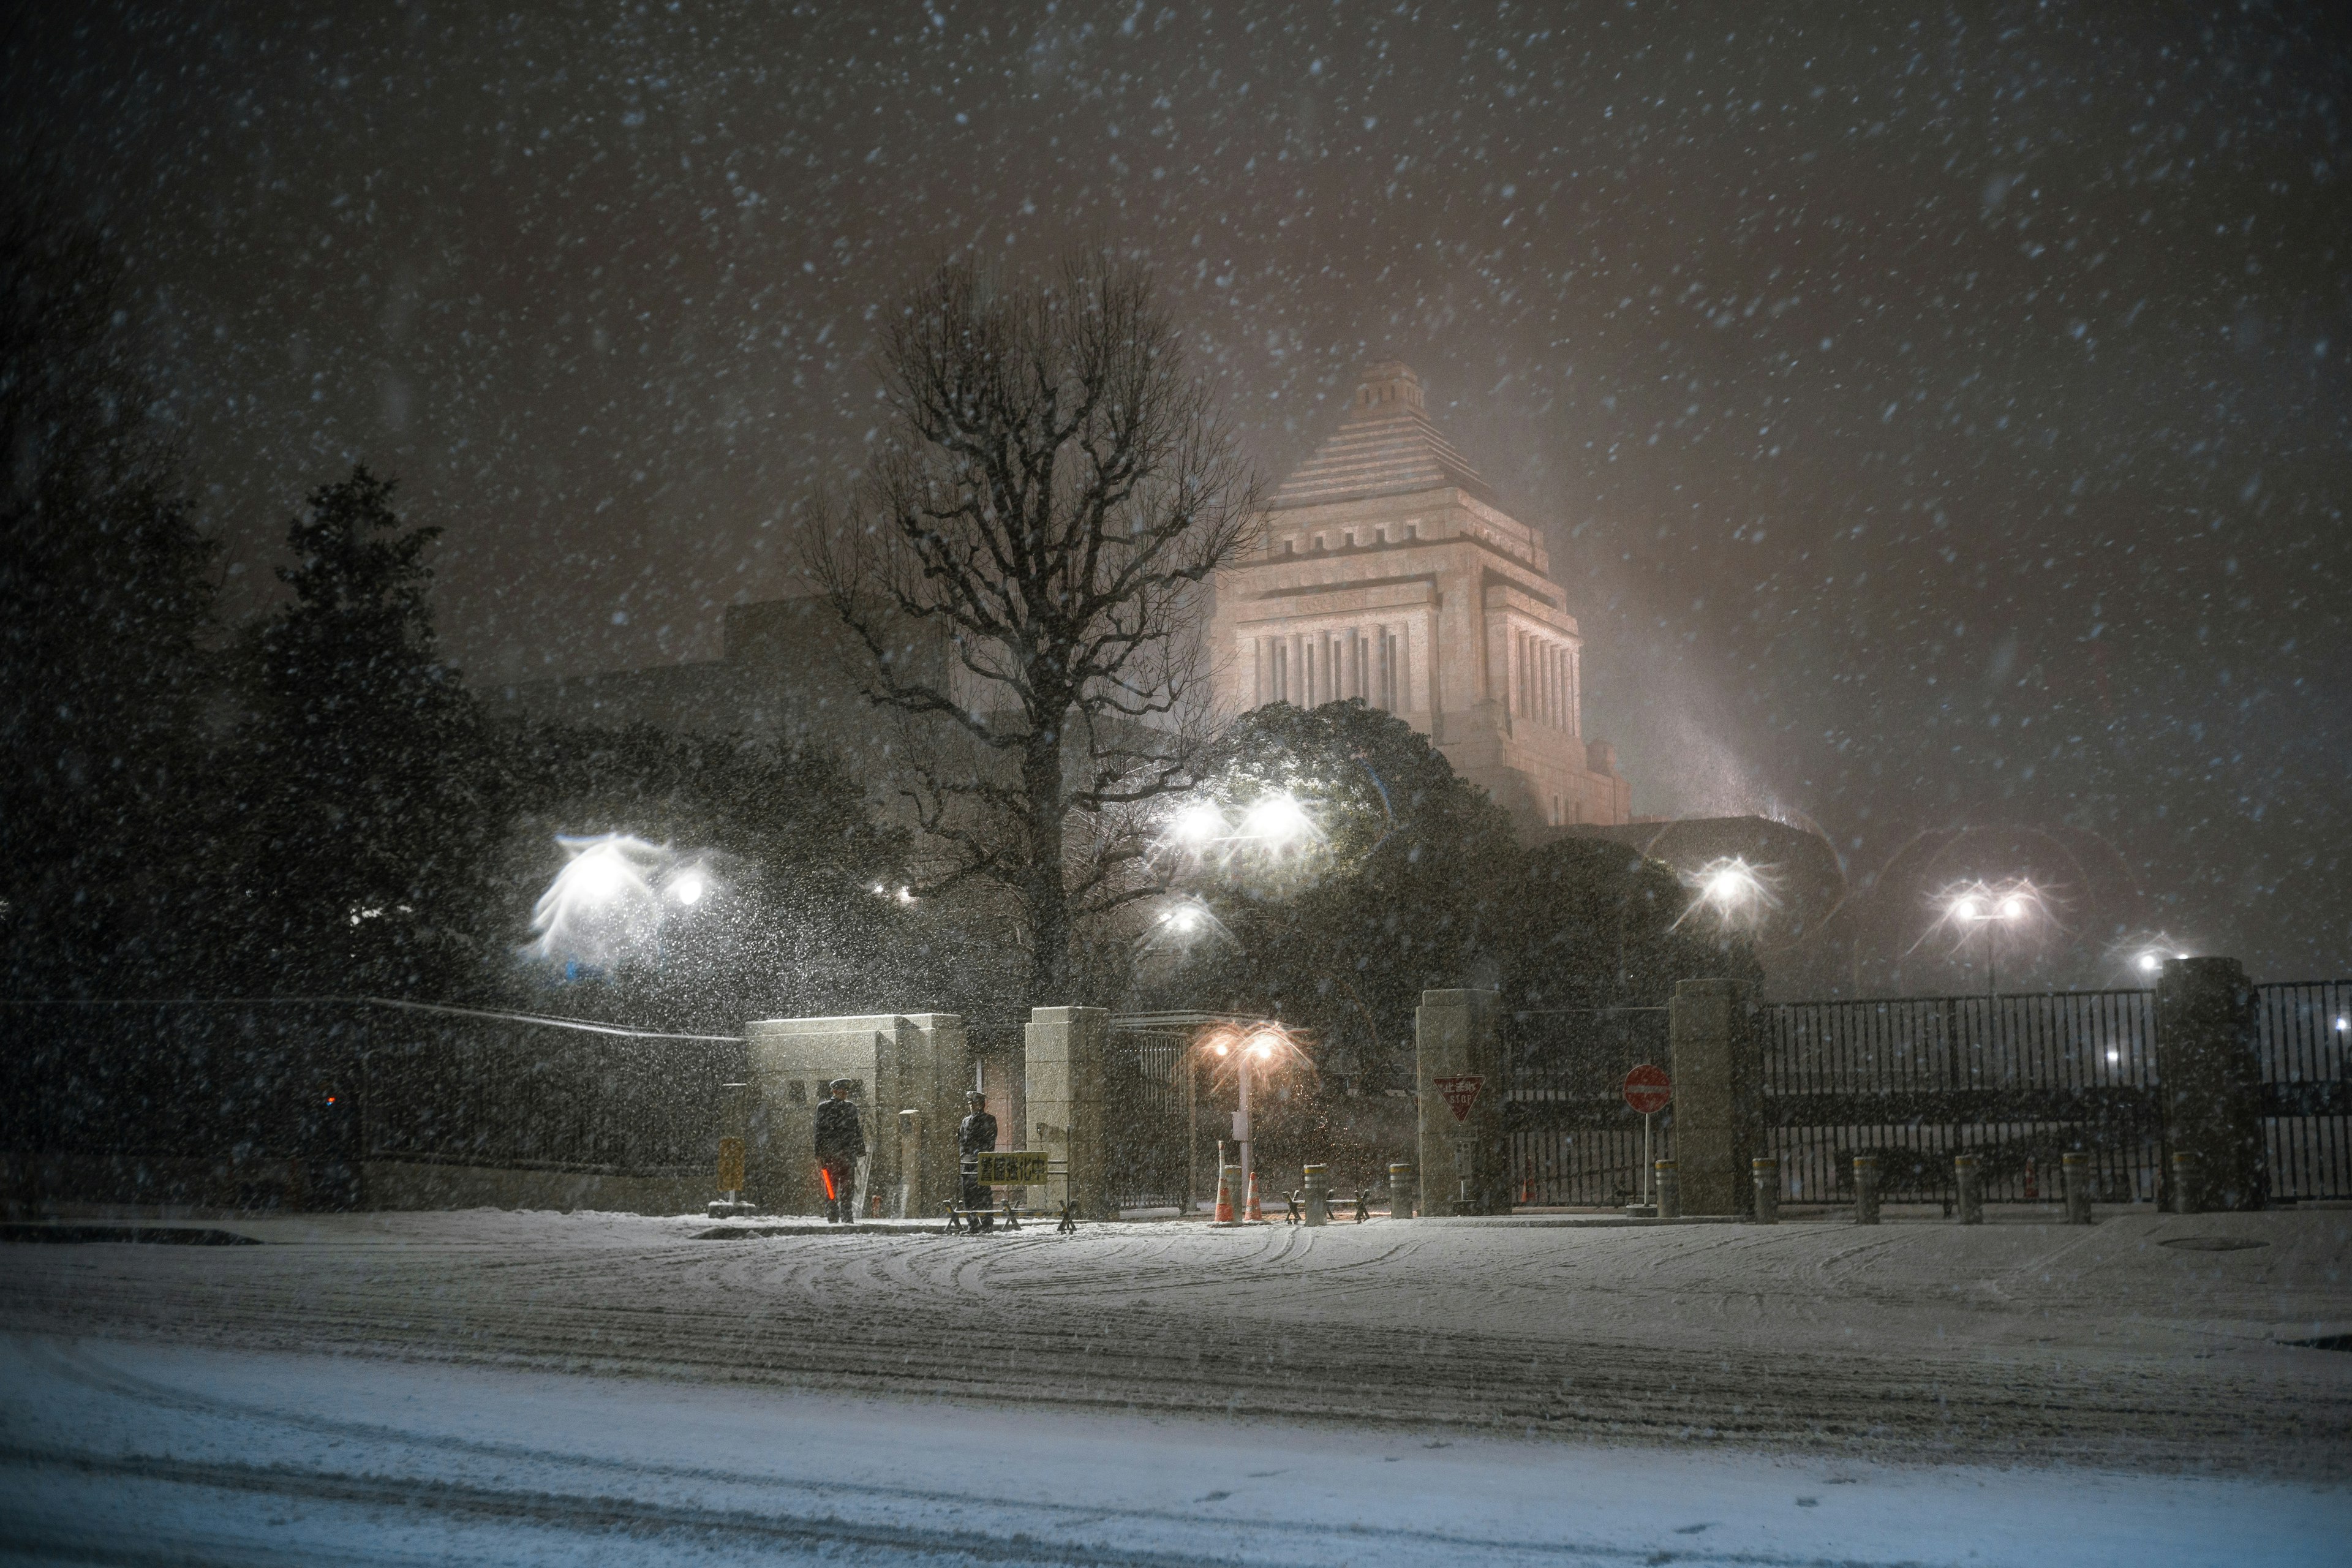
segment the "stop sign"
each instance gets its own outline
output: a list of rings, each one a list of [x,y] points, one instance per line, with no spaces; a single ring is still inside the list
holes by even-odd
[[[1645,1115],[1653,1114],[1665,1108],[1671,1099],[1668,1076],[1664,1070],[1654,1066],[1644,1064],[1633,1068],[1622,1081],[1623,1099],[1633,1110]]]

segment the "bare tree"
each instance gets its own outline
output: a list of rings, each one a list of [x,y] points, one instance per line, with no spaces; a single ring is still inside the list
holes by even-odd
[[[1004,288],[967,262],[948,262],[904,301],[879,350],[879,368],[894,416],[892,439],[848,509],[815,535],[810,573],[871,658],[868,699],[953,738],[913,761],[907,792],[938,858],[919,893],[982,880],[1015,895],[1031,949],[1030,1001],[1067,1002],[1077,924],[1147,891],[1148,802],[1188,785],[1206,720],[1209,663],[1200,637],[1211,574],[1241,551],[1259,512],[1259,482],[1235,452],[1213,400],[1186,374],[1181,339],[1143,270],[1093,255],[1067,261],[1049,283]]]

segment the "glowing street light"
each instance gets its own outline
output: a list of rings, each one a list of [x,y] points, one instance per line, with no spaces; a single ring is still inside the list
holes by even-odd
[[[1176,813],[1170,825],[1170,836],[1174,841],[1197,851],[1227,836],[1229,826],[1223,813],[1213,804],[1202,800],[1187,805]]]
[[[1254,1142],[1251,1116],[1252,1079],[1255,1073],[1263,1073],[1298,1050],[1289,1034],[1279,1023],[1263,1022],[1244,1029],[1220,1028],[1204,1037],[1203,1047],[1209,1056],[1234,1062],[1238,1087],[1238,1108],[1233,1123],[1242,1176],[1242,1191],[1245,1195],[1254,1169]]]
[[[690,908],[699,903],[709,889],[708,879],[699,868],[689,868],[670,879],[666,889],[669,897],[681,905]]]
[[[1244,815],[1243,826],[1245,836],[1278,851],[1312,836],[1315,830],[1312,822],[1300,804],[1286,792],[1265,796],[1251,805]]]
[[[1742,857],[1719,858],[1683,876],[1684,884],[1693,889],[1696,896],[1684,916],[1702,908],[1709,911],[1719,924],[1726,926],[1754,924],[1780,902],[1768,881],[1771,870],[1752,866]]]
[[[2035,896],[2030,885],[2021,883],[2000,893],[1988,889],[1973,890],[1955,897],[1947,904],[1948,917],[1958,924],[1980,926],[1985,934],[1989,995],[1997,994],[1996,941],[2000,927],[2019,924],[2034,913]]]

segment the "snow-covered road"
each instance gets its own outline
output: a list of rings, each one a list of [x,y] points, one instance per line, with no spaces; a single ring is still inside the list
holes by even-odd
[[[1061,1406],[1297,1418],[1610,1442],[1688,1440],[1855,1456],[2197,1468],[2342,1480],[2352,1475],[2352,1355],[2297,1344],[2352,1331],[2352,1212],[2182,1216],[2122,1213],[2087,1229],[2044,1224],[1734,1226],[1579,1230],[1404,1222],[1234,1232],[1166,1222],[982,1237],[861,1231],[712,1238],[701,1219],[478,1212],[236,1220],[251,1246],[10,1245],[0,1257],[0,1332],[74,1332],[254,1349],[355,1351],[384,1356]]]
[[[1836,1456],[1778,1457],[1712,1447],[1609,1447],[1469,1436],[1452,1430],[1041,1409],[307,1354],[19,1337],[0,1342],[0,1557],[40,1562],[297,1563],[765,1562],[1429,1564],[1656,1563],[2074,1564],[2337,1563],[2352,1530],[2352,1495],[2336,1486],[2057,1468],[1885,1466]]]

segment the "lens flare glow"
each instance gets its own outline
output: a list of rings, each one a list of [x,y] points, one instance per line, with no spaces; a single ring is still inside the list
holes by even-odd
[[[1313,823],[1301,805],[1287,793],[1281,793],[1264,797],[1250,806],[1244,818],[1244,831],[1247,837],[1275,849],[1288,847],[1314,836]]]
[[[1186,805],[1175,814],[1170,824],[1170,836],[1177,842],[1193,849],[1202,847],[1226,836],[1230,828],[1222,812],[1214,805],[1205,802],[1195,802]]]
[[[522,950],[527,956],[598,971],[657,956],[666,921],[685,920],[718,886],[705,853],[684,855],[629,834],[559,837],[557,842],[570,856],[535,905],[531,928],[534,940]]]
[[[1702,911],[1717,924],[1727,928],[1757,927],[1780,904],[1773,885],[1776,879],[1776,868],[1752,866],[1742,857],[1724,857],[1682,873],[1682,881],[1695,895],[1676,923]]]

